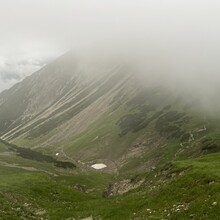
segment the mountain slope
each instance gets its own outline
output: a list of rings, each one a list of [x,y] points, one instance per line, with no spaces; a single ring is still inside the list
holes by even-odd
[[[87,62],[70,53],[68,53],[42,69],[8,91],[1,94],[0,101],[1,138],[15,143],[20,146],[37,149],[48,154],[59,154],[60,159],[79,161],[88,165],[96,161],[106,163],[115,172],[121,171],[138,172],[146,171],[153,167],[173,159],[194,157],[211,152],[218,152],[220,148],[218,135],[219,129],[219,121],[208,116],[204,110],[198,108],[197,100],[190,97],[186,98],[180,94],[175,94],[166,87],[156,83],[152,84],[150,80],[140,80],[134,68],[129,68],[125,64],[106,62]]]
[[[31,131],[30,137],[40,135],[51,130],[61,124],[69,120],[87,108],[93,103],[110,91],[114,91],[118,87],[126,80],[127,76],[120,73],[120,66],[116,66],[110,69],[105,69],[105,73],[101,68],[96,71],[102,71],[102,74],[98,79],[90,68],[89,76],[86,70],[81,69],[81,63],[74,64],[75,58],[68,54],[45,67],[8,91],[4,92],[0,97],[1,103],[0,113],[1,117],[1,137],[7,139],[13,139],[20,135],[24,135],[27,131]]]
[[[142,79],[134,69],[123,63],[115,63],[103,61],[91,62],[80,58],[69,52],[7,91],[0,94],[0,205],[0,219],[80,219],[84,218],[97,219],[217,219],[220,215],[218,207],[220,200],[218,195],[219,187],[220,118],[207,113],[193,96],[187,96],[174,91],[159,83],[152,83],[151,79]],[[102,163],[108,167],[100,170],[94,170],[91,165]]]

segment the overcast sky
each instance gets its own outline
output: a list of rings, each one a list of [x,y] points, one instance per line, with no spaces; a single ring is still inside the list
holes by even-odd
[[[157,53],[161,53],[165,57],[188,57],[188,59],[181,59],[182,64],[179,68],[190,62],[197,62],[199,63],[208,62],[207,68],[214,67],[211,71],[218,75],[217,69],[220,58],[220,0],[0,0],[0,91],[9,87],[26,76],[32,73],[63,53],[71,49],[96,45],[110,45],[116,48],[117,47],[125,48],[129,45],[137,50],[144,47],[149,50],[154,50],[152,57]],[[204,69],[201,64],[201,69]]]

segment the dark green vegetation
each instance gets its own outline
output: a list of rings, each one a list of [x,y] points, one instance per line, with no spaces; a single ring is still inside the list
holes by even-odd
[[[53,163],[55,166],[66,169],[69,168],[75,168],[76,166],[76,165],[70,162],[66,161],[60,161],[56,159],[51,156],[45,155],[43,153],[39,152],[26,148],[19,147],[13,144],[11,144],[7,142],[0,139],[0,143],[4,144],[8,149],[8,150],[15,151],[17,155],[23,158],[36,161],[42,162]]]

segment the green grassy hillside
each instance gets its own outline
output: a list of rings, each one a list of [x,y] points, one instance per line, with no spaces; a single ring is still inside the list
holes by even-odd
[[[118,182],[119,186],[123,178],[101,172],[92,171],[82,172],[68,170],[58,169],[47,163],[42,164],[40,163],[14,156],[13,160],[6,159],[8,156],[8,151],[3,144],[1,144],[0,173],[1,180],[0,183],[0,206],[0,219],[79,219],[92,216],[95,219],[217,219],[220,215],[219,209],[220,197],[217,192],[220,190],[220,165],[219,161],[220,157],[219,153],[207,155],[196,159],[184,160],[169,163],[156,170],[138,175],[133,175],[127,183],[127,187],[138,185],[129,191],[121,194],[116,190],[113,196],[106,196],[104,192],[110,187],[111,183]],[[17,164],[16,167],[7,166],[12,162]],[[36,170],[27,170],[27,167],[35,168]],[[7,165],[3,161],[7,161]],[[125,184],[121,186],[125,188]]]

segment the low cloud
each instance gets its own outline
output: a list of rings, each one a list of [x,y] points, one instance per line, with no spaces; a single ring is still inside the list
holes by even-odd
[[[5,58],[1,57],[0,60],[0,91],[1,91],[8,88],[12,85],[20,81],[26,77],[26,76],[30,75],[41,68],[45,65],[50,62],[52,58],[45,58],[45,59],[25,57],[21,59],[20,58],[9,60]]]
[[[123,59],[136,66],[147,81],[154,80],[163,85],[167,86],[175,92],[179,91],[187,93],[186,97],[195,96],[208,107],[217,108],[217,103],[220,85],[220,65],[219,61],[220,55],[220,0],[186,0],[182,1],[172,0],[105,0],[67,0],[63,1],[57,0],[44,0],[32,1],[28,0],[16,1],[0,1],[0,37],[0,56],[4,57],[0,62],[0,73],[9,73],[9,77],[5,78],[6,82],[20,80],[48,63],[47,58],[52,58],[61,55],[64,51],[73,48],[76,53],[83,50],[93,58],[114,57],[114,60]],[[92,48],[89,53],[85,50]]]
[[[21,75],[20,77],[19,75],[15,73],[5,72],[1,72],[0,74],[0,78],[2,81],[2,82],[6,83],[13,80],[18,81],[21,79]]]

